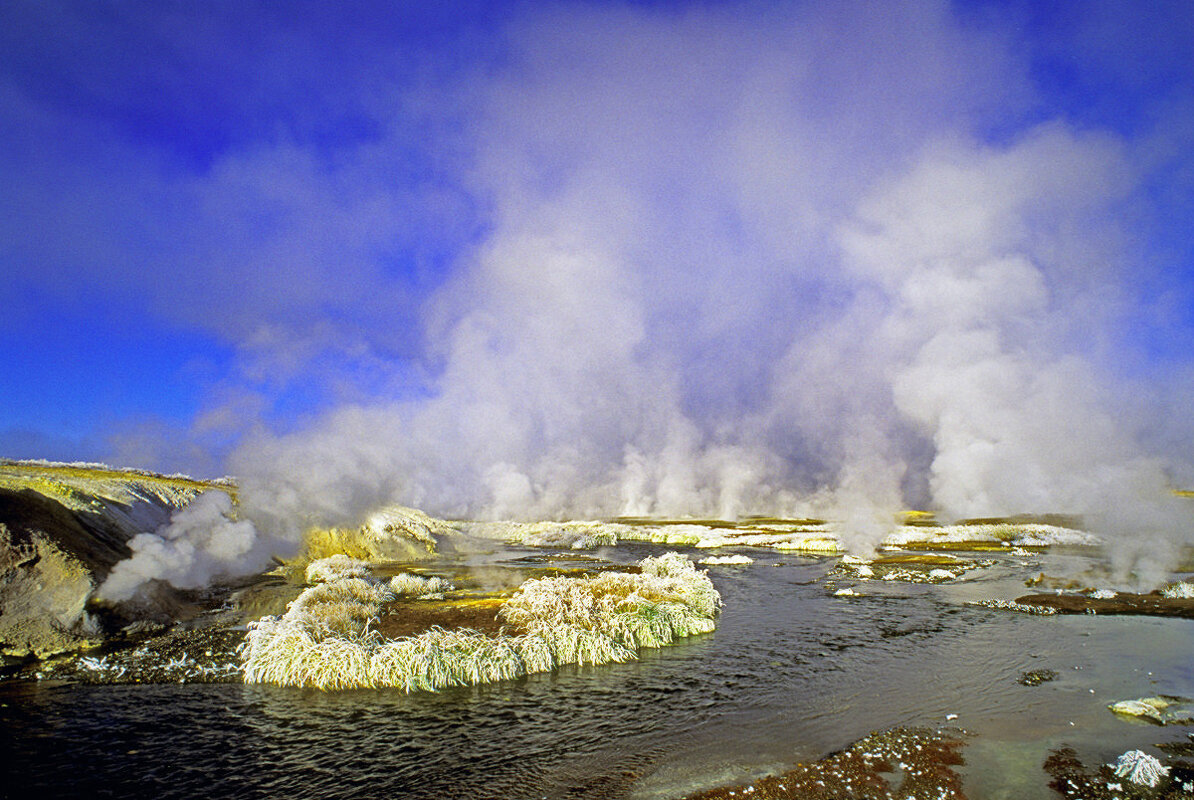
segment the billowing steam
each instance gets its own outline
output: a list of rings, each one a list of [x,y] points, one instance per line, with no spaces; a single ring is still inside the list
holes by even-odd
[[[518,14],[503,32],[509,48],[499,68],[477,74],[458,112],[470,156],[460,178],[489,214],[484,234],[457,252],[444,285],[416,307],[426,347],[416,358],[433,378],[417,399],[369,399],[338,407],[285,436],[252,433],[232,455],[227,470],[243,479],[244,517],[272,541],[287,541],[310,520],[350,522],[379,504],[398,501],[443,516],[538,518],[619,515],[828,515],[843,520],[854,547],[873,546],[901,507],[929,506],[952,518],[1040,511],[1085,514],[1091,525],[1120,537],[1123,571],[1149,569],[1138,556],[1167,553],[1190,536],[1189,511],[1172,508],[1171,482],[1194,476],[1189,455],[1166,451],[1148,430],[1176,431],[1190,443],[1190,409],[1141,401],[1154,378],[1132,369],[1132,331],[1154,311],[1146,292],[1164,270],[1136,235],[1149,214],[1144,189],[1164,164],[1165,115],[1140,139],[1040,117],[1027,59],[1006,30],[958,20],[945,3],[889,6],[819,4],[800,10],[694,9],[684,13],[580,5]],[[262,549],[247,540],[245,523],[225,522],[208,531],[181,514],[169,531],[135,546],[138,575],[188,580]],[[394,308],[394,325],[407,324],[412,308]]]
[[[233,519],[230,495],[219,490],[201,494],[185,508],[175,513],[170,523],[156,532],[145,532],[134,537],[129,543],[135,555],[117,564],[101,588],[100,597],[111,600],[127,600],[146,582],[152,579],[165,581],[182,588],[193,588],[205,586],[214,574],[239,574],[241,570],[255,571],[263,566],[253,554],[262,544],[252,522]]]

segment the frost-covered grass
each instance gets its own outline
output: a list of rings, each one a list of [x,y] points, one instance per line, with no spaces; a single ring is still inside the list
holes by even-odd
[[[418,510],[399,506],[390,506],[375,512],[356,528],[312,528],[306,532],[301,550],[297,557],[287,563],[288,573],[300,576],[309,564],[327,558],[342,556],[366,562],[389,561],[408,561],[426,558],[436,552],[436,537],[457,533],[456,528],[449,522],[433,518]]]
[[[688,546],[709,549],[728,547],[757,547],[787,552],[833,555],[844,553],[842,523],[817,519],[779,519],[747,518],[740,521],[633,518],[628,517],[610,521],[525,522],[482,522],[462,523],[463,528],[473,535],[533,546],[581,549],[627,541],[638,541],[667,546]],[[1095,546],[1102,542],[1096,535],[1065,525],[1078,523],[1049,518],[1031,521],[1013,519],[973,521],[939,526],[932,514],[905,512],[902,524],[895,523],[878,544],[893,549],[925,547],[1004,550],[1058,546]]]
[[[622,541],[636,541],[665,546],[692,546],[706,548],[737,546],[764,547],[796,552],[837,553],[839,549],[836,537],[821,520],[749,519],[738,522],[719,520],[653,520],[646,518],[628,518],[617,521],[507,522],[473,522],[464,524],[465,530],[473,535],[531,546],[577,549],[589,549],[600,546],[610,546]]]
[[[489,636],[472,630],[433,628],[415,636],[385,641],[372,627],[380,604],[393,597],[395,588],[357,577],[340,577],[305,590],[280,617],[265,617],[252,624],[241,651],[246,682],[337,689],[356,687],[394,687],[409,691],[497,681],[573,663],[590,665],[634,660],[640,647],[660,647],[690,635],[713,631],[721,600],[707,575],[679,553],[641,560],[639,573],[606,573],[584,578],[545,578],[526,581],[502,607],[501,616],[521,631],[518,635]],[[429,584],[435,580],[408,576]]]
[[[1167,599],[1194,599],[1194,583],[1186,582],[1177,582],[1164,587],[1161,591],[1161,595]]]
[[[436,627],[418,635],[382,642],[372,650],[370,664],[370,685],[398,687],[408,692],[414,690],[436,690],[450,686],[479,684],[514,678],[527,672],[515,640],[510,637],[495,638],[468,629],[448,630]]]
[[[1162,765],[1158,759],[1139,750],[1131,750],[1118,757],[1116,764],[1112,765],[1115,773],[1119,777],[1123,777],[1134,783],[1151,787],[1155,787],[1159,781],[1169,773],[1169,768]]]
[[[368,579],[359,577],[341,577],[329,582],[316,585],[305,590],[291,604],[291,608],[303,610],[311,610],[327,604],[338,603],[354,603],[369,607],[375,612],[380,604],[393,599],[392,593],[383,585]]]
[[[135,514],[135,507],[156,504],[168,509],[181,508],[204,491],[217,490],[225,492],[235,500],[237,488],[227,480],[205,481],[182,475],[165,475],[144,471],[97,464],[68,464],[40,461],[20,461],[2,460],[0,464],[0,487],[15,490],[32,489],[73,509],[94,512],[100,510],[123,527],[124,517]],[[134,524],[129,528],[130,536],[147,529],[145,525]]]
[[[721,601],[708,576],[679,553],[641,560],[639,574],[608,572],[585,578],[542,578],[525,582],[500,610],[503,618],[530,633],[546,636],[561,663],[597,663],[623,660],[637,648],[666,646],[679,638],[712,631]]]
[[[156,481],[192,485],[203,488],[229,487],[235,483],[229,476],[212,480],[198,479],[182,473],[165,474],[139,468],[114,466],[98,462],[55,462],[42,459],[21,460],[7,459],[0,459],[0,472],[51,474],[65,477],[87,479],[108,479],[112,478]]]
[[[1033,615],[1050,616],[1058,613],[1054,608],[1043,606],[1037,606],[1019,603],[1014,601],[992,599],[969,602],[968,605],[978,606],[996,609],[1007,610]]]
[[[775,523],[757,524],[752,522],[711,524],[683,523],[625,526],[626,531],[619,534],[621,539],[643,541],[664,545],[680,545],[711,549],[723,547],[762,547],[788,552],[804,552],[822,554],[839,553],[840,549],[836,535],[822,523],[798,521],[786,524]]]
[[[521,543],[525,545],[539,547],[565,548],[575,550],[589,550],[604,546],[614,546],[617,542],[617,536],[609,531],[597,531],[587,532],[564,530],[555,530],[531,535],[524,538]]]
[[[268,683],[286,686],[309,686],[325,690],[372,686],[370,671],[371,654],[381,639],[367,627],[331,635],[331,631],[289,612],[281,617],[266,617],[251,624],[241,652],[244,663],[244,679],[246,683]]]
[[[597,521],[583,521],[545,522],[475,522],[468,525],[468,532],[488,538],[500,539],[511,544],[520,544],[529,546],[581,550],[615,545],[628,530],[628,526]]]
[[[324,582],[329,582],[342,578],[368,576],[369,568],[366,562],[341,554],[336,554],[331,556],[314,561],[307,565],[305,572],[306,582],[310,584]]]
[[[338,689],[372,685],[369,668],[372,651],[380,644],[380,637],[371,628],[381,604],[394,597],[386,587],[360,577],[339,577],[304,590],[280,617],[267,616],[251,624],[240,652],[243,661],[245,682]]]
[[[1102,543],[1099,538],[1085,531],[1053,525],[1036,523],[985,523],[975,524],[935,526],[905,525],[898,527],[884,538],[883,545],[891,547],[900,547],[925,544],[935,546],[954,544],[989,544],[1005,547],[1094,546]]]
[[[701,559],[699,563],[703,565],[744,565],[753,563],[755,559],[742,555],[729,555],[727,556],[714,556]]]
[[[393,599],[393,594],[383,585],[358,577],[346,577],[319,584],[304,591],[289,606],[282,618],[315,635],[340,635],[349,636],[364,629],[379,611],[380,605]]]
[[[450,582],[438,577],[424,577],[410,573],[401,573],[392,577],[389,583],[389,588],[396,596],[412,598],[435,599],[441,599],[445,592],[451,591],[455,588]]]

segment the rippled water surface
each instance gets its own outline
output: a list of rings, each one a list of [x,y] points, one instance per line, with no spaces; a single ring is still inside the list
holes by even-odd
[[[669,798],[703,787],[740,780],[822,756],[874,730],[905,724],[956,725],[973,734],[966,749],[966,791],[971,798],[1050,798],[1040,766],[1051,747],[1069,743],[1088,759],[1108,760],[1130,748],[1185,736],[1183,730],[1132,724],[1106,711],[1107,702],[1159,693],[1194,696],[1194,621],[1136,617],[1039,617],[966,606],[966,599],[1016,596],[1029,570],[1059,571],[1066,556],[1045,556],[1028,565],[1012,557],[970,581],[949,585],[866,584],[867,597],[835,598],[823,579],[832,562],[764,554],[751,566],[710,568],[725,605],[717,632],[644,655],[638,663],[562,670],[506,683],[409,696],[392,690],[333,693],[243,685],[82,686],[11,683],[0,687],[7,767],[3,791],[10,797],[96,796],[350,798]],[[1032,688],[1016,683],[1021,672],[1037,667],[1057,670],[1058,680]],[[624,545],[606,555],[628,563],[648,551]]]

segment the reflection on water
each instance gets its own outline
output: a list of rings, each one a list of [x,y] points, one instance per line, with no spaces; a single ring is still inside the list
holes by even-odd
[[[1181,736],[1184,732],[1124,723],[1104,708],[1112,700],[1162,693],[1194,696],[1193,650],[1194,621],[1148,618],[1037,617],[966,606],[968,598],[1014,596],[1027,573],[1013,558],[971,582],[949,586],[867,584],[868,597],[835,598],[820,581],[831,562],[764,554],[750,567],[713,567],[710,572],[726,604],[717,633],[645,654],[639,663],[562,670],[502,684],[407,696],[395,691],[323,692],[240,685],[72,686],[7,685],[0,692],[9,797],[146,796],[493,798],[665,798],[722,781],[739,780],[824,754],[876,730],[897,725],[944,724],[948,714],[974,735],[966,751],[967,792],[971,798],[1050,797],[1040,765],[1050,748],[1065,741],[1089,759],[1108,760],[1127,749]],[[1054,668],[1058,679],[1034,688],[1016,683],[1021,671]],[[642,557],[643,551],[625,546],[612,555],[622,562]]]

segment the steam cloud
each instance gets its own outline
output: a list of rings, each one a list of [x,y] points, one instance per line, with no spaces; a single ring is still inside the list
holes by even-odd
[[[941,3],[873,5],[846,3],[791,9],[697,7],[681,12],[581,5],[519,11],[506,22],[501,66],[469,76],[466,91],[448,96],[467,156],[453,173],[486,212],[484,229],[454,254],[446,279],[431,295],[392,311],[392,325],[416,324],[422,344],[412,360],[429,375],[425,392],[396,399],[363,393],[285,434],[244,430],[226,466],[243,481],[244,515],[269,542],[285,542],[310,521],[350,522],[380,503],[399,502],[443,516],[539,518],[647,514],[733,517],[749,513],[831,516],[845,521],[852,547],[872,546],[901,507],[933,507],[949,518],[1049,511],[1085,515],[1092,526],[1117,537],[1122,571],[1155,571],[1190,534],[1189,513],[1168,489],[1193,478],[1189,397],[1194,384],[1189,360],[1161,374],[1143,368],[1133,332],[1163,319],[1164,260],[1145,240],[1156,182],[1184,158],[1187,190],[1191,131],[1176,108],[1158,109],[1144,132],[1131,133],[1045,117],[1014,25],[979,24]],[[260,549],[237,522],[206,531],[181,515],[170,531],[137,549],[148,574],[187,579]],[[267,361],[303,364],[302,347],[384,350],[386,314],[369,308],[375,327],[349,346],[317,324],[271,339],[258,328],[247,351]],[[216,171],[260,176],[262,154]],[[341,185],[364,179],[364,164],[342,166]],[[332,372],[345,385],[364,385],[358,371]],[[397,222],[374,213],[372,238]],[[304,192],[328,190],[301,169]],[[288,250],[301,251],[305,233],[296,226]]]

